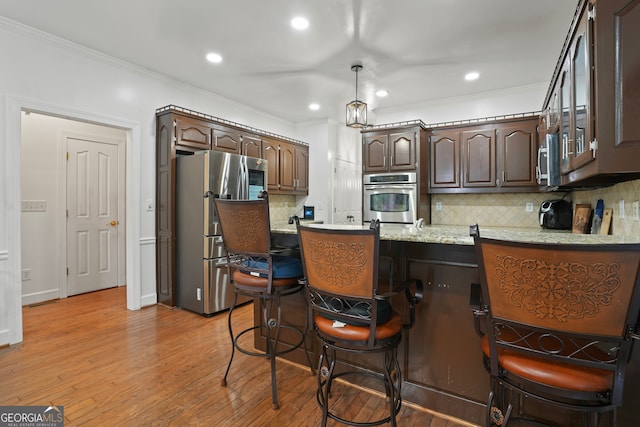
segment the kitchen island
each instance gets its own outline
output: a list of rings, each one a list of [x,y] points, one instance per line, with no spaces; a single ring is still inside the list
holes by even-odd
[[[467,226],[444,226],[430,225],[420,228],[383,225],[381,229],[380,256],[380,284],[410,278],[422,279],[425,289],[424,299],[416,308],[416,324],[404,337],[399,352],[403,377],[403,398],[426,408],[478,424],[484,424],[485,404],[489,391],[489,377],[482,363],[480,340],[469,305],[470,284],[478,281],[477,264],[472,240]],[[549,243],[639,243],[640,236],[608,236],[573,234],[569,232],[536,229],[481,227],[480,231],[483,236],[494,238]],[[634,409],[640,402],[640,352],[636,351],[628,368],[624,406],[619,412],[619,426],[640,425],[640,417]],[[298,244],[294,225],[273,223],[271,229],[280,245],[294,247]],[[304,305],[296,298],[286,310],[288,320],[304,319]],[[555,411],[550,414],[556,422],[561,418],[564,425],[580,425],[580,419]],[[364,369],[375,369],[376,363],[360,360],[354,357],[348,363]],[[316,361],[318,353],[318,345],[311,333],[310,344]],[[393,301],[393,306],[402,311],[405,298],[399,297]],[[292,360],[303,363],[301,356],[292,354]]]

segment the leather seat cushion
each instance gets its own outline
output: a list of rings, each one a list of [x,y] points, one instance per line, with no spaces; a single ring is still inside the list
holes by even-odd
[[[268,284],[268,279],[264,277],[251,275],[243,272],[239,270],[234,270],[233,275],[233,281],[239,285],[248,286],[259,288],[266,288]],[[298,284],[298,277],[293,277],[291,278],[287,278],[273,279],[272,283],[272,287],[284,287],[296,285]]]
[[[273,279],[292,278],[298,278],[303,276],[301,260],[295,257],[282,255],[272,255],[273,271]],[[266,261],[254,260],[249,261],[245,261],[245,265],[255,268],[264,269],[268,269],[268,264]],[[261,274],[262,277],[267,277],[267,274]],[[245,271],[244,273],[249,273]]]
[[[608,390],[612,387],[613,375],[611,371],[561,363],[506,349],[498,349],[498,355],[499,365],[509,372],[526,379],[542,384],[568,390],[591,392]],[[489,357],[490,353],[488,336],[484,335],[482,341],[482,348],[485,356]]]
[[[323,316],[319,314],[315,314],[315,323],[318,329],[325,334],[339,339],[355,341],[366,341],[369,337],[370,326],[348,325],[340,327],[334,326],[334,320]],[[375,336],[375,340],[382,340],[390,338],[400,333],[402,329],[402,319],[397,313],[393,313],[390,319],[385,323],[376,325]]]

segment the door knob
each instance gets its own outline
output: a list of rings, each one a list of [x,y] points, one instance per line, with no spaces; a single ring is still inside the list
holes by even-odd
[[[116,220],[111,220],[113,221],[109,221],[111,222],[106,225],[109,225],[114,226],[118,225],[118,221]]]

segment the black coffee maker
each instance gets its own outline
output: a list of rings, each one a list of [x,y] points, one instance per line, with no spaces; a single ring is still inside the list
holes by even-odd
[[[542,203],[539,210],[539,216],[540,226],[545,229],[570,230],[572,226],[572,203],[563,199],[553,199],[551,200],[547,200]]]

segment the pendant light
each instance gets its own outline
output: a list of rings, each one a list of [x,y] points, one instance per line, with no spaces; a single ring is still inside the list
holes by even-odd
[[[362,65],[358,64],[351,65],[351,70],[356,73],[356,93],[355,100],[346,105],[346,124],[348,127],[361,128],[367,126],[367,104],[359,100],[358,99],[358,72],[362,70]]]

